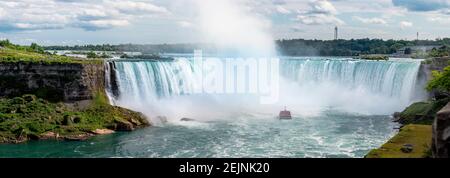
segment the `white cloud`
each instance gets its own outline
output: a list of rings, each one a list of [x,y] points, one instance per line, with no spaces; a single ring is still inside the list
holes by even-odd
[[[0,31],[16,31],[33,30],[56,29],[60,29],[68,27],[72,27],[81,28],[90,31],[126,26],[130,24],[137,18],[158,15],[169,14],[170,12],[164,7],[159,6],[146,2],[130,0],[125,1],[113,0],[85,1],[61,0],[30,0],[4,1],[0,0],[0,27]]]
[[[402,29],[406,28],[414,26],[413,25],[413,23],[408,21],[402,21],[400,22],[400,26]]]
[[[125,26],[129,25],[129,21],[125,20],[106,19],[101,19],[103,20],[94,20],[84,21],[74,25],[75,27],[79,27],[89,31],[92,31],[104,29],[109,29],[114,27],[118,27]]]
[[[333,5],[333,4],[326,0],[314,0],[309,3],[309,10],[305,11],[298,10],[298,16],[297,14],[296,20],[303,24],[308,25],[316,25],[331,24],[338,25],[345,24],[343,21],[335,16],[339,13],[336,9]]]
[[[122,12],[129,14],[140,13],[160,13],[165,14],[170,12],[164,7],[157,6],[149,3],[140,2],[130,1],[119,1],[115,0],[117,1],[106,1],[105,4],[110,4],[115,8]]]
[[[435,16],[431,16],[427,18],[427,20],[434,23],[445,24],[450,24],[450,21],[448,16],[436,15]]]
[[[291,12],[291,11],[280,5],[278,5],[276,6],[276,10],[278,13],[285,14],[290,14]]]
[[[440,11],[441,13],[446,15],[450,15],[450,9],[445,9]]]
[[[188,28],[193,26],[194,25],[190,22],[186,21],[181,21],[177,22],[179,26],[183,27],[184,28]]]
[[[1,20],[4,15],[5,17],[5,13],[2,7],[0,7],[0,18]]]
[[[330,24],[334,24],[339,25],[344,24],[344,22],[336,17],[324,14],[310,14],[308,15],[298,15],[296,19],[302,23],[308,25],[317,25]]]
[[[361,22],[365,24],[387,24],[386,20],[385,20],[381,18],[364,18],[356,16],[353,16],[353,20],[354,19]]]
[[[449,9],[450,7],[450,0],[392,0],[393,4],[396,6],[403,7],[411,11],[426,12],[430,11],[434,11],[442,9]]]
[[[55,29],[78,28],[91,31],[133,25],[133,29],[139,31],[151,24],[157,24],[159,28],[150,28],[146,38],[141,37],[142,34],[136,34],[126,33],[121,30],[105,31],[105,33],[130,36],[130,42],[146,43],[148,39],[155,43],[176,42],[186,42],[195,41],[204,36],[199,23],[196,18],[199,12],[193,2],[217,1],[215,0],[81,0],[0,0],[0,34],[10,38],[18,36],[29,37],[39,39],[50,38],[55,41],[81,39],[87,42],[105,41],[100,34],[97,39],[96,33],[83,33],[62,37],[50,33],[54,31],[45,31],[45,29]],[[427,26],[426,30],[431,34],[430,38],[449,36],[448,28],[450,24],[450,8],[440,8],[430,11],[413,11],[403,5],[396,5],[390,0],[253,0],[230,0],[239,4],[254,17],[262,20],[259,25],[264,26],[265,30],[273,34],[275,38],[327,38],[332,36],[332,26],[343,24],[349,20],[347,25],[340,27],[343,37],[348,38],[364,37],[365,34],[383,38],[403,38],[407,36],[404,32],[388,27],[387,24],[394,25],[398,28],[406,28]],[[232,31],[234,27],[226,26],[219,22],[215,22],[219,30]],[[40,31],[40,33],[9,33],[15,31]],[[376,30],[381,30],[386,32],[377,36]],[[404,4],[410,1],[426,1],[424,0],[404,0]],[[350,28],[361,28],[350,32]],[[167,35],[168,32],[179,34],[176,35]],[[189,30],[179,30],[179,28],[189,28]],[[369,26],[365,24],[380,24]],[[403,19],[407,23],[400,23]],[[118,42],[123,39],[117,38]],[[271,23],[276,24],[270,27]]]
[[[337,10],[336,9],[333,5],[332,3],[331,3],[327,0],[315,0],[310,2],[310,6],[312,9],[311,13],[328,14],[337,14]]]

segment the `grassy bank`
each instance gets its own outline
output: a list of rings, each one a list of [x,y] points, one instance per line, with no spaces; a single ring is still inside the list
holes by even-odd
[[[398,134],[396,135],[379,148],[371,151],[366,155],[366,158],[423,158],[431,156],[432,126],[431,126],[436,116],[436,113],[444,107],[450,100],[449,98],[444,98],[439,100],[433,100],[415,103],[406,108],[403,112],[394,114],[396,121],[403,125]]]
[[[396,114],[396,121],[404,125],[411,124],[418,124],[431,125],[435,117],[437,112],[441,109],[449,102],[450,102],[450,98],[442,98],[444,99],[437,100],[433,100],[415,103],[406,108],[403,112]]]
[[[366,158],[424,158],[430,156],[431,141],[432,133],[432,129],[431,125],[420,125],[410,124],[412,125],[407,125],[402,128],[399,133],[379,148],[373,150],[366,155]],[[412,148],[411,152],[405,151],[401,151],[407,149],[408,146]]]
[[[9,44],[4,44],[4,46],[0,46],[0,63],[15,63],[19,62],[28,63],[38,63],[55,64],[78,63],[98,63],[103,61],[99,59],[92,59],[88,60],[84,59],[65,56],[62,56],[41,51],[32,49],[33,48]]]
[[[368,60],[381,61],[385,61],[389,60],[389,57],[386,55],[379,55],[376,54],[372,55],[361,55],[353,58],[358,59]]]

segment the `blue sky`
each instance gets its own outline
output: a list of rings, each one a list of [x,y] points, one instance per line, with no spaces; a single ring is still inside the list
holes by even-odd
[[[46,45],[60,45],[117,43],[135,43],[144,44],[205,42],[204,32],[201,27],[201,16],[211,8],[223,9],[219,7],[204,5],[206,1],[217,2],[224,0],[0,0],[0,39],[8,38],[16,43],[25,44],[36,42]],[[356,38],[415,39],[417,31],[422,39],[432,39],[446,37],[450,37],[450,0],[228,0],[242,11],[238,13],[256,20],[273,39],[292,38],[319,39],[332,39],[334,25],[339,27],[340,37],[345,39]],[[228,23],[219,28],[226,29],[237,23]],[[223,17],[217,19],[207,19],[211,21],[221,21]],[[224,13],[237,13],[232,10]]]

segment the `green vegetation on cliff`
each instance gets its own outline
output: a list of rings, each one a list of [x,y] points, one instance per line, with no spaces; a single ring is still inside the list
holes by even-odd
[[[432,90],[437,90],[445,92],[450,92],[450,66],[446,66],[448,67],[444,68],[444,71],[433,71],[433,79],[430,81],[429,82],[427,86],[427,89],[431,91]]]
[[[431,147],[432,129],[431,125],[418,125],[410,124],[412,125],[407,125],[402,128],[399,133],[382,146],[369,152],[366,156],[366,158],[420,158],[429,157],[429,151]]]
[[[126,109],[109,105],[105,95],[100,92],[96,96],[94,100],[89,103],[84,107],[76,107],[67,105],[63,103],[52,103],[42,99],[38,98],[33,95],[25,95],[21,97],[17,97],[10,99],[0,99],[0,143],[19,143],[29,140],[50,139],[82,140],[96,134],[96,129],[109,129],[119,131],[130,131],[142,127],[148,126],[149,124],[145,117],[139,113],[134,112]]]
[[[418,124],[431,125],[435,117],[437,112],[445,106],[450,100],[449,98],[445,98],[438,100],[434,100],[423,102],[418,102],[413,104],[408,107],[402,112],[398,114],[396,114],[396,120],[400,123],[404,125],[411,124]]]
[[[41,63],[51,64],[55,63],[57,64],[72,63],[91,63],[102,62],[99,60],[83,60],[78,58],[63,56],[58,55],[45,52],[43,48],[38,45],[34,43],[29,46],[23,46],[11,44],[8,40],[2,40],[0,43],[0,63],[14,63],[18,62]]]
[[[445,45],[439,48],[436,48],[432,49],[429,55],[429,57],[443,57],[450,56],[450,46]]]
[[[389,60],[389,57],[385,55],[361,55],[357,57],[354,58],[359,59],[370,60],[374,60],[378,61],[381,60],[385,60],[383,61]]]

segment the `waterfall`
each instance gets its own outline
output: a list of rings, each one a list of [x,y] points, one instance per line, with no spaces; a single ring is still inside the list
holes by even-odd
[[[280,61],[280,101],[270,106],[261,106],[251,97],[239,95],[216,95],[195,93],[196,88],[202,85],[201,76],[198,72],[199,68],[189,59],[170,62],[142,61],[109,61],[106,67],[107,92],[113,103],[141,111],[148,115],[157,116],[163,115],[178,119],[184,117],[220,117],[212,113],[233,114],[241,113],[264,114],[276,113],[285,105],[295,113],[300,114],[316,114],[325,109],[333,109],[362,114],[387,115],[396,111],[400,111],[413,101],[420,62],[414,61],[372,61],[345,59],[303,58],[285,58]]]
[[[404,102],[408,102],[412,99],[420,65],[420,62],[402,62],[388,61],[384,62],[376,61],[354,60],[284,60],[282,66],[282,75],[297,82],[301,85],[314,84],[319,85],[325,83],[333,83],[338,85],[347,90],[363,89],[366,90],[372,94],[376,94],[394,98]]]

